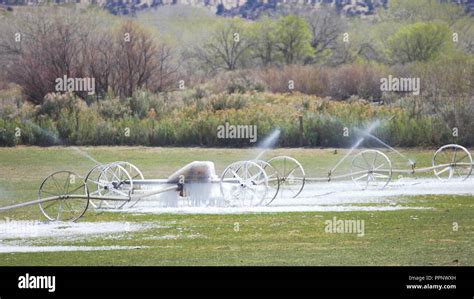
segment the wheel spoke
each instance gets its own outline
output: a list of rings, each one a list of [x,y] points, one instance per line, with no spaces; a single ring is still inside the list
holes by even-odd
[[[385,154],[377,150],[368,149],[360,152],[352,159],[350,171],[351,171],[351,177],[355,184],[362,189],[365,189],[370,186],[378,187],[379,186],[383,188],[391,179],[392,168],[390,160]],[[366,167],[361,167],[362,162],[368,166]],[[366,170],[364,172],[358,170],[360,169]],[[384,184],[381,182],[387,182]]]
[[[64,194],[62,189],[61,189],[59,184],[55,178],[53,174],[51,177],[53,181],[53,182],[55,185],[58,191],[62,193],[59,194]]]
[[[288,174],[287,176],[286,174],[286,177],[290,177],[293,173],[294,172],[299,168],[299,165],[295,166]]]
[[[384,178],[389,178],[390,176],[383,174],[377,173],[373,173],[374,178],[375,177]]]
[[[376,161],[378,154],[376,151],[374,157],[372,164],[372,168],[374,168],[376,164]]]
[[[53,196],[59,196],[59,194],[52,193],[48,191],[42,190],[41,189],[41,194],[45,193]]]
[[[242,181],[242,178],[236,173],[238,172],[236,172],[232,169],[230,169],[231,172],[234,176],[236,178],[240,181]]]
[[[447,161],[443,164],[449,164],[450,158],[449,154],[448,153],[449,150],[445,151],[443,151],[442,154],[444,158],[443,161]]]
[[[453,167],[454,171],[457,173],[460,178],[461,178],[464,176],[459,172],[457,167]]]
[[[128,194],[124,192],[120,191],[122,190],[116,189],[114,188],[112,192],[113,193],[118,193],[116,194],[121,195],[127,197],[128,197]]]
[[[366,190],[369,185],[371,178],[371,177],[368,173],[367,178],[365,181],[365,185],[364,190],[365,188]]]
[[[70,204],[69,199],[65,199],[64,201],[64,205],[67,209],[72,210],[73,210]]]
[[[372,170],[378,170],[384,166],[385,166],[385,163],[382,163],[382,164]]]
[[[258,177],[262,175],[263,174],[259,172],[249,178],[249,181],[253,181]]]
[[[448,167],[443,168],[441,171],[437,172],[437,175],[439,175],[449,170],[451,167],[448,166]]]
[[[61,213],[62,215],[63,207],[63,201],[65,200],[60,200],[60,206],[59,204],[58,214],[56,219],[60,219]]]
[[[106,187],[108,185],[108,181],[104,180],[101,180],[97,181],[90,181],[93,182],[99,186],[104,187]]]
[[[113,170],[111,172],[112,176],[116,178],[120,184],[121,179],[120,181],[120,179],[115,173]],[[114,180],[109,180],[112,181]]]
[[[362,157],[366,164],[369,168],[370,170],[370,165],[366,159],[364,153],[365,152],[361,152],[361,157]]]
[[[354,164],[354,166],[360,169],[368,170],[367,169],[367,167],[364,167],[357,164]]]
[[[368,176],[368,173],[365,174],[356,178],[354,178],[355,181],[359,181],[359,180]]]
[[[95,191],[89,194],[92,196],[98,195],[102,195],[100,192],[100,190],[96,190],[98,191]]]
[[[44,210],[46,210],[52,206],[58,203],[57,200],[55,200],[53,201],[46,206],[43,207]]]
[[[63,194],[68,194],[68,190],[67,192],[69,185],[70,184],[68,184],[70,180],[70,176],[67,176],[65,182],[64,186],[63,187],[64,192],[66,192]]]
[[[74,189],[68,193],[66,194],[72,194],[76,191],[85,186],[85,184],[83,184],[78,187]]]
[[[462,155],[464,156],[460,156],[462,157],[458,159],[453,163],[457,163],[462,161],[469,156],[466,154]]]
[[[289,187],[288,189],[292,195],[292,197],[296,196],[296,194],[298,190],[292,190],[295,188]]]
[[[456,159],[457,147],[454,148],[454,153],[452,157],[451,163],[454,163]]]

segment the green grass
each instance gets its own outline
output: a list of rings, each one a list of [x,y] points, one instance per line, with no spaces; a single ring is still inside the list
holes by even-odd
[[[405,206],[426,207],[430,209],[388,211],[276,213],[226,215],[201,215],[149,214],[139,215],[124,213],[97,213],[91,210],[80,221],[100,222],[105,221],[152,222],[164,226],[136,232],[125,232],[115,239],[93,236],[78,240],[38,239],[30,241],[35,245],[122,246],[136,246],[142,249],[83,252],[17,253],[0,254],[0,265],[454,265],[474,265],[472,245],[474,240],[474,198],[470,196],[418,196],[400,198]],[[33,199],[42,178],[50,172],[62,169],[69,169],[84,175],[93,164],[69,148],[52,148],[19,147],[0,149],[0,181],[1,205]],[[148,178],[165,177],[185,163],[196,159],[215,161],[218,172],[222,171],[227,164],[233,161],[250,157],[255,153],[251,150],[237,149],[95,147],[82,149],[101,162],[127,160],[139,166]],[[335,154],[333,149],[280,149],[268,153],[268,157],[280,154],[287,154],[300,160],[310,175],[323,175],[345,154],[344,149]],[[352,234],[335,234],[325,233],[325,221],[334,217],[341,219],[356,219],[365,221],[365,234],[362,238]],[[0,214],[0,218],[43,220],[38,208],[35,206]],[[429,165],[432,150],[403,151],[418,160],[419,167]],[[460,228],[456,231],[452,230],[455,221]],[[239,223],[239,231],[235,230],[235,223]]]

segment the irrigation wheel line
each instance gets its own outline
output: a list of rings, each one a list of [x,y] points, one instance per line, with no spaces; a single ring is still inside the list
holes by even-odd
[[[38,194],[39,206],[41,211],[46,218],[51,221],[75,221],[83,216],[87,210],[89,203],[89,192],[87,186],[82,178],[73,172],[67,171],[58,171],[46,177],[43,181],[39,189]],[[79,191],[83,188],[84,196],[79,196],[75,195],[75,191]],[[44,199],[48,199],[48,197],[56,197],[55,200],[41,200]]]
[[[100,196],[102,192],[102,187],[103,189],[106,185],[107,184],[102,184],[100,183],[102,175],[103,170],[109,165],[106,164],[99,164],[94,167],[88,172],[86,176],[85,181],[88,186],[90,193],[91,196]],[[102,202],[101,200],[97,200],[91,199],[90,201],[90,205],[96,209],[101,208]]]
[[[268,191],[266,194],[264,201],[261,202],[262,205],[269,205],[275,199],[278,194],[280,190],[280,183],[281,181],[278,174],[277,170],[269,163],[265,161],[257,159],[252,160],[247,160],[255,163],[261,167],[264,171],[267,176],[268,184]],[[232,164],[236,164],[234,171],[239,172],[240,168],[245,165],[244,161],[238,161]],[[225,181],[226,183],[233,182],[239,185],[240,181],[234,177],[232,178],[226,178]],[[222,192],[225,190],[221,188],[221,195],[226,196]],[[257,182],[261,181],[258,178],[256,181]]]
[[[413,174],[433,171],[435,176],[441,180],[446,181],[457,178],[464,180],[471,176],[474,165],[471,154],[465,147],[455,144],[450,144],[440,147],[434,154],[431,167],[416,168],[416,164],[410,160],[411,169],[393,169],[391,161],[387,155],[378,150],[370,149],[364,150],[355,155],[351,162],[350,172],[346,174],[336,175],[332,175],[332,170],[338,167],[339,163],[329,172],[327,177],[307,177],[303,175],[292,179],[292,183],[301,182],[301,188],[294,198],[301,193],[305,182],[328,182],[337,179],[351,178],[358,187],[363,190],[371,186],[381,189],[385,188],[390,182],[394,173],[401,174]],[[304,170],[300,163],[294,158],[286,156],[278,156],[267,161],[272,164],[277,170],[280,170],[280,190],[284,190],[289,185],[284,174],[286,171],[285,166],[281,167],[274,165],[273,160],[287,161],[291,161],[300,168],[302,173],[304,174]],[[345,160],[347,156],[339,161]]]
[[[96,208],[107,209],[118,209],[124,206],[128,202],[124,201],[114,201],[100,200],[101,198],[114,197],[122,197],[129,198],[133,191],[133,180],[131,174],[124,168],[128,166],[121,163],[111,163],[109,164],[96,166],[88,173],[85,180],[91,191],[91,195],[99,198],[99,200],[91,200],[91,204]]]
[[[473,166],[473,162],[472,157],[470,153],[465,147],[455,144],[449,144],[443,146],[436,151],[433,157],[432,162],[433,167],[445,164],[451,164],[439,170],[435,168],[434,172],[435,176],[439,178],[440,180],[445,181],[450,179],[454,176],[460,178],[461,180],[465,180],[471,175]]]
[[[272,203],[277,196],[280,191],[280,183],[281,181],[277,170],[269,163],[265,161],[261,160],[254,160],[253,162],[257,163],[260,167],[262,167],[266,174],[268,178],[268,183],[269,189],[264,203],[263,204],[268,206]]]
[[[305,185],[306,174],[302,165],[295,159],[291,157],[287,156],[277,156],[267,161],[277,171],[280,182],[280,196],[284,197],[285,193],[290,195],[290,197],[295,198],[301,193]]]
[[[178,192],[182,190],[182,185],[167,187],[137,195],[121,196],[104,196],[100,194],[91,194],[85,180],[73,172],[69,171],[57,171],[47,176],[43,181],[38,191],[38,199],[25,202],[4,207],[0,207],[0,212],[4,212],[10,210],[38,204],[43,215],[50,221],[64,221],[73,222],[79,219],[84,215],[88,208],[91,200],[125,203],[135,200],[137,201],[143,198],[167,192],[175,191]]]
[[[136,180],[141,181],[145,180],[143,173],[140,170],[137,166],[128,162],[122,161],[116,161],[118,162],[113,162],[114,165],[118,165],[122,167],[129,174],[130,180],[131,181],[126,181],[123,183],[128,184],[134,184]],[[136,199],[138,200],[134,200],[134,202],[129,205],[130,208],[136,205],[140,200],[141,199]],[[132,186],[131,190],[131,194],[133,194],[135,190]]]
[[[265,200],[267,196],[269,187],[268,182],[268,177],[264,169],[258,164],[252,161],[238,161],[229,165],[223,172],[221,176],[220,185],[221,194],[229,206],[238,207],[260,206]]]
[[[379,150],[368,149],[360,152],[352,158],[350,173],[333,176],[330,170],[327,177],[307,178],[303,167],[296,159],[286,156],[278,156],[271,159],[267,162],[258,160],[234,162],[225,169],[219,181],[222,196],[232,206],[256,206],[271,203],[278,193],[283,196],[284,191],[293,190],[292,197],[298,196],[304,187],[306,181],[328,181],[350,177],[362,190],[372,185],[383,188],[390,182],[393,173],[415,174],[421,172],[432,172],[441,180],[445,181],[457,178],[465,180],[471,175],[474,164],[470,152],[464,147],[454,144],[449,144],[441,147],[433,155],[431,167],[417,168],[415,163],[411,163],[411,169],[392,169],[390,158]],[[38,199],[5,207],[0,207],[0,212],[38,204],[43,215],[51,221],[75,221],[83,216],[90,204],[100,208],[105,201],[109,207],[121,207],[132,200],[136,203],[143,198],[171,191],[182,192],[184,183],[134,195],[135,186],[149,182],[154,182],[159,180],[145,180],[137,167],[127,162],[120,161],[104,165],[99,165],[91,169],[85,179],[70,171],[60,171],[52,173],[43,180],[38,191]]]
[[[369,149],[360,152],[352,158],[350,171],[352,180],[360,189],[364,190],[371,186],[372,186],[378,189],[382,189],[386,187],[391,180],[392,174],[392,165],[390,159],[382,151]],[[365,172],[363,175],[356,174],[357,170],[358,169]]]

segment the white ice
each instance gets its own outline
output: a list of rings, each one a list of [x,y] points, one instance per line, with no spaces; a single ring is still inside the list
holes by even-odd
[[[125,222],[80,222],[76,223],[72,222],[51,222],[29,221],[17,221],[6,218],[4,219],[0,219],[0,241],[2,240],[16,238],[27,238],[50,237],[67,239],[72,236],[86,236],[97,235],[101,236],[110,234],[131,232],[145,229],[151,226],[151,224],[144,224]]]
[[[37,252],[54,252],[77,251],[92,251],[115,250],[127,250],[144,248],[146,247],[121,246],[45,246],[13,245],[0,245],[0,253],[14,253]]]
[[[113,240],[126,238],[126,233],[139,231],[154,227],[165,227],[155,223],[140,223],[118,222],[94,222],[64,223],[59,222],[19,221],[6,218],[0,221],[0,253],[35,252],[81,251],[123,250],[144,248],[139,246],[79,246],[61,245],[62,242],[69,241],[80,242],[94,238],[109,239]],[[57,244],[53,246],[44,246],[44,242]],[[41,245],[36,245],[39,240]]]
[[[147,213],[221,214],[277,212],[332,211],[385,211],[405,209],[424,209],[422,203],[418,206],[407,206],[403,204],[409,196],[423,195],[467,195],[474,196],[474,180],[443,182],[437,179],[421,179],[405,178],[390,182],[385,189],[375,189],[361,190],[350,181],[335,181],[329,182],[307,183],[298,198],[292,198],[289,193],[283,190],[269,206],[245,207],[224,207],[219,204],[220,200],[204,201],[196,201],[191,198],[177,200],[175,196],[172,202],[170,195],[164,201],[162,197],[155,197],[139,202],[132,208],[125,208],[116,212]],[[220,184],[215,184],[212,188],[218,190]],[[216,190],[212,190],[214,195]]]

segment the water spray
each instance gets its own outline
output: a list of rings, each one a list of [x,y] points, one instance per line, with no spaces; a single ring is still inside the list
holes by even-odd
[[[261,149],[258,155],[256,156],[255,160],[259,160],[265,153],[268,150],[274,148],[277,143],[278,140],[281,133],[281,129],[277,127],[271,131],[269,135],[268,135],[257,145],[257,149]]]
[[[409,165],[414,166],[416,163],[405,155],[400,152],[396,149],[386,143],[368,131],[363,131],[357,128],[354,129],[359,133],[372,139],[378,142],[378,143],[394,152],[398,155],[404,159],[408,160],[409,164]]]
[[[49,137],[53,139],[56,144],[63,145],[65,144],[65,142],[57,136],[51,132],[46,129],[41,127],[34,123],[29,120],[27,120],[24,122],[30,126],[31,126],[40,131]],[[95,159],[86,152],[80,149],[76,146],[70,146],[69,148],[75,151],[81,155],[81,156],[85,157],[91,161],[96,165],[98,165],[102,164]]]
[[[344,157],[340,160],[338,162],[329,172],[328,176],[331,177],[331,175],[344,160],[347,159],[348,156],[351,155],[354,150],[360,146],[365,139],[365,137],[361,137],[349,150]],[[379,126],[380,126],[381,122],[381,121],[377,119],[371,123],[365,131],[366,133],[370,133],[371,132]]]

